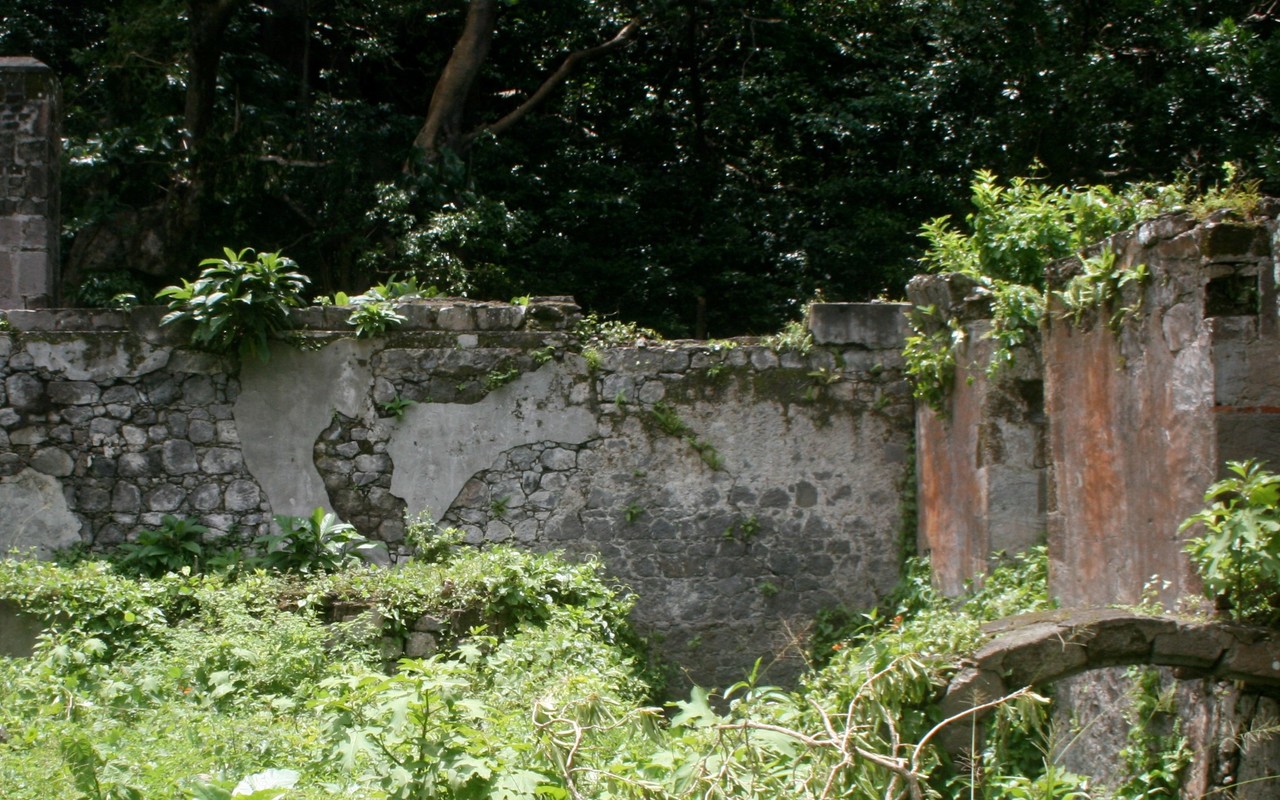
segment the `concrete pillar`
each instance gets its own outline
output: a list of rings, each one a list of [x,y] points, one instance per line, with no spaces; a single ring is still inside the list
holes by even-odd
[[[0,308],[23,309],[53,307],[59,299],[59,241],[60,89],[56,77],[46,65],[30,57],[0,57]]]
[[[1181,522],[1203,506],[1203,492],[1221,474],[1224,461],[1257,457],[1280,469],[1280,388],[1276,368],[1280,354],[1277,326],[1275,202],[1270,202],[1261,217],[1247,222],[1223,216],[1200,224],[1188,215],[1163,217],[1111,238],[1106,244],[1115,254],[1117,269],[1145,264],[1151,277],[1141,286],[1131,282],[1112,308],[1086,314],[1079,324],[1063,317],[1060,300],[1052,295],[1043,341],[1053,477],[1049,518],[1050,589],[1067,607],[1137,602],[1150,579],[1157,576],[1167,605],[1199,592],[1199,583],[1183,550],[1188,535],[1177,532]],[[1067,259],[1047,269],[1049,289],[1062,290],[1080,269],[1079,259]],[[1108,323],[1119,308],[1132,309],[1122,325]]]
[[[968,581],[982,578],[1000,554],[1012,556],[1044,541],[1046,522],[1046,451],[1041,364],[1038,341],[1018,349],[1013,364],[992,375],[987,374],[995,344],[985,335],[991,330],[989,300],[963,275],[920,275],[909,283],[908,298],[917,306],[932,306],[937,312],[928,319],[937,326],[947,319],[957,319],[967,335],[957,354],[955,383],[940,411],[918,402],[916,410],[916,464],[918,488],[918,540],[921,550],[929,552],[935,584],[946,595],[960,594]]]

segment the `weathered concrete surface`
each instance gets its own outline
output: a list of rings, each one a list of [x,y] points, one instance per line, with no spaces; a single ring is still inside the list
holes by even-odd
[[[875,350],[899,347],[909,332],[907,327],[905,313],[910,307],[901,303],[811,303],[808,310],[807,323],[816,343],[823,344],[859,346]]]
[[[20,612],[16,606],[6,601],[0,601],[0,657],[19,658],[30,657],[38,638],[43,631],[43,626],[38,619]]]
[[[1179,523],[1203,505],[1202,495],[1228,457],[1276,457],[1272,403],[1279,394],[1274,387],[1275,332],[1274,260],[1266,247],[1274,222],[1197,224],[1188,216],[1170,216],[1148,222],[1105,243],[1115,252],[1117,268],[1147,264],[1152,276],[1143,287],[1131,283],[1115,307],[1086,317],[1080,326],[1064,318],[1060,301],[1052,298],[1043,339],[1053,481],[1049,515],[1051,590],[1065,605],[1084,606],[1136,602],[1153,575],[1168,583],[1161,596],[1168,604],[1199,589],[1182,549],[1185,537],[1177,533]],[[1253,285],[1253,313],[1217,319],[1206,314],[1208,285],[1226,275],[1242,276]],[[1070,259],[1049,268],[1050,289],[1062,289],[1080,266]],[[1123,306],[1138,309],[1113,333],[1106,318]],[[1249,228],[1248,236],[1223,236],[1223,224],[1236,232]]]
[[[947,595],[956,595],[987,572],[999,554],[1013,555],[1045,540],[1045,427],[1040,357],[1036,341],[1018,349],[1013,364],[992,375],[988,371],[995,345],[990,338],[989,305],[971,294],[973,283],[962,275],[924,275],[913,278],[907,294],[917,306],[932,306],[939,311],[933,318],[955,318],[967,334],[957,354],[955,383],[941,413],[921,403],[916,408],[916,465],[918,504],[918,540],[920,549],[930,554],[935,585]]]
[[[588,363],[567,333],[577,309],[560,297],[521,308],[450,300],[406,306],[404,329],[364,341],[324,327],[345,325],[346,310],[312,309],[299,316],[315,349],[274,348],[270,362],[239,364],[185,348],[181,331],[155,328],[156,310],[117,313],[26,311],[9,315],[13,331],[0,335],[0,478],[32,470],[56,488],[85,544],[106,549],[171,514],[198,519],[215,537],[263,534],[276,513],[302,515],[322,505],[403,556],[404,516],[428,508],[475,543],[503,542],[601,557],[610,573],[640,594],[635,619],[642,630],[663,636],[659,650],[699,682],[722,685],[740,679],[757,658],[764,658],[772,680],[796,673],[805,630],[819,610],[835,605],[869,607],[898,580],[902,526],[900,488],[906,476],[913,410],[898,347],[820,347],[805,355],[749,344],[666,343],[603,350]]]
[[[241,366],[241,389],[234,406],[234,418],[247,468],[261,486],[274,514],[308,516],[317,507],[331,508],[325,486],[312,458],[315,441],[337,413],[352,417],[366,415],[373,410],[368,392],[373,383],[369,364],[373,346],[362,340],[340,339],[319,350],[301,350],[278,344],[272,346],[270,361],[248,361]]]
[[[40,308],[56,304],[59,293],[59,252],[60,230],[59,196],[60,150],[60,91],[57,78],[46,65],[30,57],[0,57],[0,156],[0,308]]]
[[[80,523],[69,511],[60,480],[28,468],[10,477],[0,479],[0,507],[3,511],[4,522],[0,530],[0,554],[34,555],[39,558],[47,558],[53,551],[80,543]]]
[[[404,500],[411,517],[424,512],[443,514],[450,507],[466,482],[512,448],[536,442],[580,445],[600,432],[595,415],[581,401],[573,405],[573,378],[553,364],[547,364],[488,394],[478,404],[414,403],[390,432],[387,451],[393,461],[392,493]]]

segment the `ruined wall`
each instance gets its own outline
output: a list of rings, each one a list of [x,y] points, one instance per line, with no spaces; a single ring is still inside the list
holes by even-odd
[[[805,355],[744,343],[644,343],[582,355],[567,331],[578,309],[554,297],[523,307],[443,301],[404,306],[410,324],[388,336],[359,340],[343,330],[344,310],[310,309],[297,314],[311,347],[273,346],[271,361],[240,364],[185,348],[185,330],[157,327],[158,308],[131,312],[11,311],[9,333],[0,334],[0,507],[29,509],[1,532],[0,547],[110,546],[170,515],[198,518],[215,536],[264,532],[273,514],[305,514],[322,505],[397,550],[406,517],[426,510],[463,529],[472,543],[505,541],[603,558],[610,572],[640,595],[635,620],[648,632],[661,634],[661,651],[704,684],[734,682],[761,656],[778,679],[799,667],[795,641],[818,610],[837,605],[870,607],[897,582],[901,544],[900,490],[909,462],[913,405],[900,369],[901,307],[853,307],[849,312],[872,320],[872,326],[824,333],[826,344]],[[385,403],[409,401],[398,418]]]
[[[1116,756],[1131,746],[1130,730],[1135,725],[1153,736],[1171,736],[1176,721],[1179,732],[1185,736],[1190,759],[1180,776],[1181,797],[1187,800],[1224,795],[1240,800],[1267,800],[1276,796],[1275,765],[1280,762],[1280,737],[1268,733],[1280,716],[1280,705],[1275,698],[1244,689],[1239,684],[1189,676],[1174,667],[1111,667],[1083,673],[1059,682],[1050,690],[1055,703],[1053,719],[1058,735],[1053,756],[1058,765],[1077,774],[1089,776],[1096,787],[1115,788],[1125,780],[1125,764]],[[1163,713],[1145,716],[1134,709],[1136,692],[1135,669],[1156,671]]]
[[[955,382],[940,411],[921,403],[916,408],[918,520],[919,549],[930,554],[935,584],[947,595],[961,594],[969,582],[985,574],[999,554],[1013,555],[1045,540],[1046,443],[1040,356],[1037,341],[1017,350],[1013,364],[992,374],[988,370],[995,345],[987,336],[991,326],[989,297],[977,292],[973,280],[956,274],[916,276],[907,289],[912,305],[936,309],[922,324],[954,318],[965,335],[957,353]]]
[[[1066,318],[1060,298],[1051,295],[1043,343],[1053,479],[1049,515],[1051,589],[1066,606],[1136,602],[1152,575],[1167,583],[1162,599],[1171,604],[1181,596],[1198,594],[1198,584],[1183,553],[1179,523],[1203,505],[1202,495],[1228,458],[1255,457],[1277,462],[1275,296],[1274,217],[1248,223],[1219,218],[1200,225],[1187,214],[1149,221],[1102,244],[1116,254],[1116,267],[1148,266],[1150,280],[1129,286],[1113,307],[1085,315],[1078,323]],[[1061,290],[1081,266],[1073,258],[1050,266],[1049,289]],[[1122,324],[1109,324],[1114,312],[1132,308]],[[1238,297],[1229,303],[1219,293]]]
[[[59,253],[60,92],[56,76],[41,62],[27,57],[0,57],[0,308],[37,308],[54,305],[58,297]]]

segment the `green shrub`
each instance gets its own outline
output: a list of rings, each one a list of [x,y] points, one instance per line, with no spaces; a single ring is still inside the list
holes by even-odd
[[[1189,540],[1184,547],[1204,584],[1206,594],[1220,599],[1233,619],[1268,624],[1280,623],[1280,476],[1265,470],[1263,464],[1249,459],[1243,462],[1231,462],[1226,466],[1232,475],[1213,484],[1205,493],[1206,508],[1184,521],[1179,530],[1184,532],[1196,525],[1203,525],[1204,534]]]
[[[661,334],[649,328],[640,326],[633,322],[624,322],[616,320],[607,320],[595,313],[590,313],[578,322],[573,332],[580,342],[585,356],[587,350],[598,350],[603,348],[630,347],[635,345],[637,341],[642,339],[657,342],[663,341]]]
[[[160,529],[140,531],[135,542],[126,542],[118,547],[113,560],[119,570],[127,574],[143,577],[156,578],[168,572],[177,572],[185,568],[199,572],[205,565],[205,548],[202,537],[209,530],[192,519],[180,519],[172,515],[164,515]]]
[[[199,265],[205,268],[194,283],[184,279],[181,286],[169,286],[159,292],[156,298],[167,299],[170,312],[162,320],[161,325],[190,320],[195,324],[191,340],[193,345],[219,353],[238,351],[241,357],[255,355],[265,362],[269,357],[269,337],[290,328],[288,310],[302,305],[302,293],[310,280],[296,270],[294,262],[276,253],[260,253],[252,260],[253,251],[248,248],[237,253],[227,248],[222,259],[207,259]]]
[[[360,556],[383,546],[360,535],[352,525],[340,521],[336,515],[318,506],[309,517],[278,515],[274,518],[279,531],[260,536],[254,543],[263,550],[254,563],[264,568],[281,572],[333,572],[343,567],[360,563]]]
[[[75,288],[68,292],[67,299],[70,305],[77,307],[106,308],[125,310],[138,305],[140,297],[149,295],[145,282],[138,274],[128,270],[108,270],[89,272]]]

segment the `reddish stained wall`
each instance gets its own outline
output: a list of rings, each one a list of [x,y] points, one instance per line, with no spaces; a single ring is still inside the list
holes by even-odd
[[[919,276],[908,289],[910,298],[919,305],[948,306],[947,316],[964,318],[965,342],[958,356],[956,380],[941,414],[920,403],[916,410],[918,515],[918,540],[922,549],[930,553],[934,582],[945,595],[962,593],[968,581],[984,575],[999,552],[1012,555],[1044,540],[1044,444],[1039,353],[1030,347],[1019,352],[1014,365],[991,378],[985,373],[994,347],[987,335],[989,309],[973,302],[963,279],[952,276]]]
[[[918,518],[918,530],[922,546],[928,550],[935,583],[945,594],[952,595],[962,592],[967,579],[984,572],[988,555],[985,507],[985,482],[976,462],[985,384],[968,384],[963,375],[970,368],[958,370],[956,385],[948,400],[945,415],[941,415],[922,403],[918,404],[916,413]]]
[[[1215,225],[1196,226],[1188,216],[1155,220],[1110,240],[1120,266],[1146,263],[1153,277],[1141,288],[1131,286],[1117,308],[1141,301],[1141,311],[1114,333],[1103,318],[1086,319],[1080,328],[1061,318],[1061,303],[1052,299],[1043,342],[1053,479],[1049,518],[1051,590],[1068,607],[1140,600],[1144,584],[1154,575],[1170,583],[1161,596],[1168,602],[1200,590],[1181,547],[1188,535],[1177,530],[1183,520],[1202,506],[1204,490],[1216,477],[1229,450],[1265,449],[1263,436],[1229,435],[1222,411],[1224,357],[1244,351],[1222,346],[1213,332],[1226,323],[1205,317],[1205,286],[1222,271],[1273,271],[1269,255],[1259,251],[1255,243],[1233,249],[1215,245]],[[1275,344],[1245,337],[1254,367],[1236,369],[1245,375],[1235,383],[1252,386],[1258,382],[1249,372],[1274,373]],[[1050,268],[1050,288],[1063,288],[1074,266],[1062,261]],[[1274,297],[1267,298],[1270,278],[1263,280],[1263,320],[1275,314]]]

